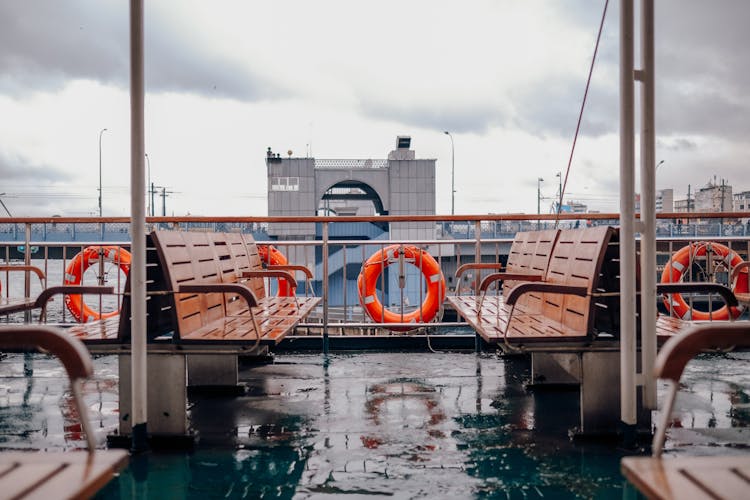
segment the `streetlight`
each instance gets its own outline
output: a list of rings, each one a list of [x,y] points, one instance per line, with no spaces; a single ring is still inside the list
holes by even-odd
[[[454,211],[455,205],[455,185],[454,181],[455,179],[454,175],[455,171],[455,166],[454,143],[453,138],[449,131],[444,131],[445,134],[448,135],[451,141],[452,160],[451,175],[451,215],[454,215],[455,209]]]
[[[540,214],[541,190],[541,183],[545,180],[539,176],[538,181],[537,204],[537,213]],[[541,228],[540,227],[540,220],[538,219],[537,225],[537,229]]]
[[[100,132],[99,137],[99,188],[98,205],[99,217],[102,218],[102,165],[101,144],[102,136],[103,132],[107,131],[107,128],[103,128]]]
[[[664,160],[660,160],[658,164],[656,165],[655,170],[655,171],[658,170],[659,167],[665,162]]]
[[[150,161],[148,153],[145,153],[145,157],[147,161],[148,183],[147,190],[148,188],[147,207],[147,213],[151,216],[153,216],[153,191],[151,185]]]

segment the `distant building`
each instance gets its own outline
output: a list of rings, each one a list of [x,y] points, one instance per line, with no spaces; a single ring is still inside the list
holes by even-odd
[[[675,204],[674,200],[673,189],[664,189],[656,191],[655,206],[656,212],[671,212],[675,211],[674,204]],[[635,195],[635,211],[640,214],[641,211],[641,195],[637,192]]]
[[[733,195],[733,211],[739,212],[744,211],[750,211],[750,191],[742,191],[744,192],[737,193]]]
[[[268,185],[268,216],[361,215],[434,215],[436,203],[435,186],[435,159],[417,159],[414,150],[410,149],[411,137],[399,136],[396,141],[396,148],[388,154],[387,159],[321,159],[292,157],[291,150],[288,157],[282,157],[269,149],[266,154]],[[315,223],[277,222],[269,224],[268,232],[271,236],[284,240],[308,240],[316,238]],[[431,222],[390,223],[390,238],[396,240],[421,239],[433,239],[435,235],[435,224]]]
[[[708,183],[705,187],[698,190],[695,195],[695,211],[700,212],[720,212],[731,211],[733,207],[732,187],[722,180],[721,184],[717,184],[716,181]]]
[[[655,207],[657,213],[664,212],[674,212],[675,210],[674,196],[673,189],[664,189],[656,191]]]
[[[682,199],[674,201],[674,212],[686,213],[687,212],[693,212],[695,209],[695,201],[694,197],[689,199]]]

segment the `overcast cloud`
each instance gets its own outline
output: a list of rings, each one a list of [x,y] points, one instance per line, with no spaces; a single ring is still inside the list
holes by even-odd
[[[437,159],[437,213],[447,213],[450,205],[450,144],[442,131],[450,130],[455,140],[457,213],[535,212],[537,177],[543,177],[542,196],[551,199],[568,157],[604,2],[479,0],[465,2],[385,1],[367,4],[338,0],[269,2],[168,0],[146,3],[147,148],[153,169],[151,181],[167,190],[168,214],[261,215],[265,213],[265,149],[324,158],[385,158],[397,135],[410,134],[418,157]],[[128,183],[128,3],[117,0],[74,0],[0,2],[0,116],[2,191],[17,215],[50,215],[49,210],[88,215],[96,209],[100,131],[102,136],[104,214],[126,215]],[[746,168],[750,127],[750,65],[746,53],[750,1],[665,0],[657,2],[657,157],[666,161],[657,178],[657,188],[674,187],[678,198],[718,175],[739,191],[750,189]],[[618,139],[618,1],[610,5],[569,184],[569,196],[604,211],[617,211]],[[33,199],[34,183],[55,187],[38,190],[41,198],[66,200],[53,207]]]

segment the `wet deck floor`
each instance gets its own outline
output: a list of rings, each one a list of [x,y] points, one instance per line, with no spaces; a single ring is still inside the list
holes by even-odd
[[[131,466],[102,492],[102,497],[225,498],[324,498],[336,496],[410,498],[609,498],[622,496],[624,481],[619,472],[619,458],[635,452],[607,444],[573,443],[566,432],[577,424],[577,391],[531,393],[523,388],[529,377],[527,360],[469,353],[358,353],[329,355],[327,363],[320,354],[279,355],[272,364],[243,367],[240,376],[248,391],[241,397],[191,396],[191,422],[201,439],[193,453],[151,453],[131,462]],[[721,355],[702,356],[690,366],[676,410],[678,425],[667,444],[668,452],[698,454],[748,453],[746,427],[750,421],[748,352]],[[74,414],[64,373],[54,360],[39,356],[8,355],[0,362],[0,448],[69,449],[84,446]],[[102,443],[117,424],[117,360],[113,355],[96,359],[96,380],[88,382],[84,391]]]

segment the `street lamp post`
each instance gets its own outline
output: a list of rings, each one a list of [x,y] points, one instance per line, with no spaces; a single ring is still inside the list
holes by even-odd
[[[538,215],[541,213],[540,209],[541,197],[541,183],[545,180],[539,176],[538,180],[537,201],[537,211]],[[542,222],[538,219],[537,225],[537,229],[541,228],[540,227],[540,222]]]
[[[101,144],[102,136],[103,132],[107,131],[107,128],[103,128],[100,132],[99,137],[99,186],[98,205],[99,217],[102,218],[102,163]]]
[[[451,143],[451,157],[452,161],[451,165],[451,215],[454,215],[455,211],[455,175],[455,154],[454,143],[453,138],[449,131],[444,131],[445,134],[449,136]]]

